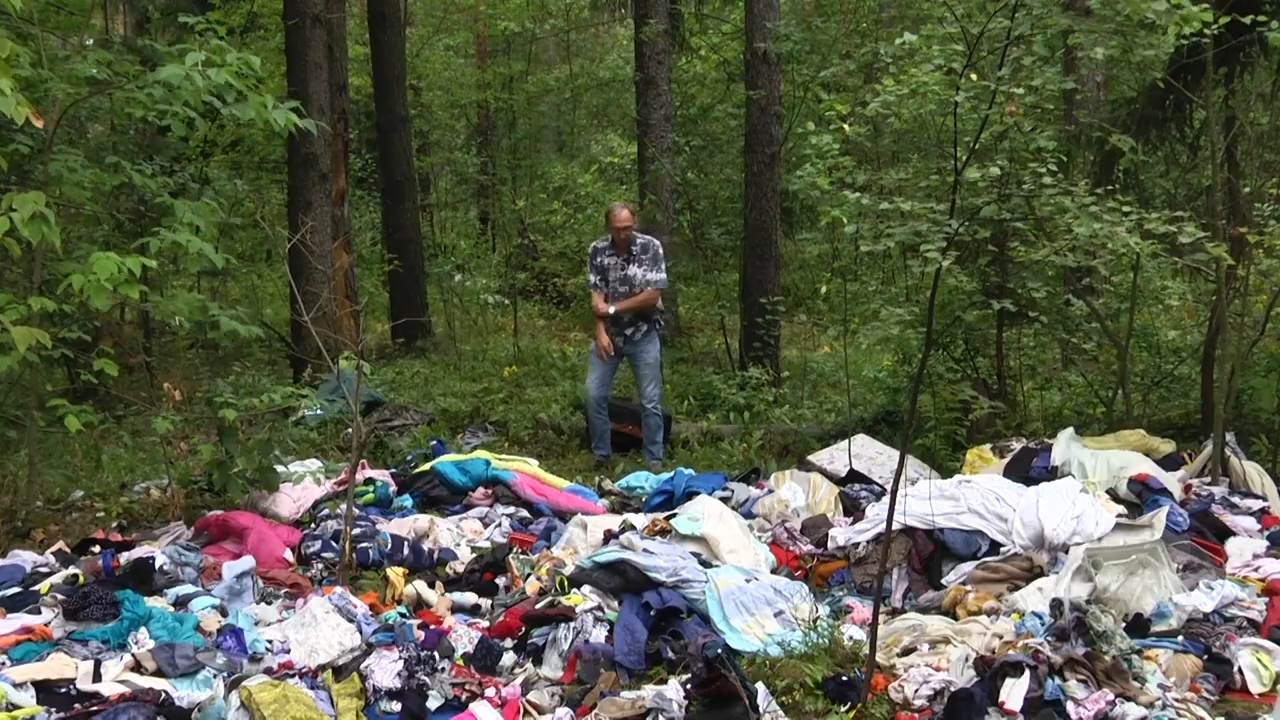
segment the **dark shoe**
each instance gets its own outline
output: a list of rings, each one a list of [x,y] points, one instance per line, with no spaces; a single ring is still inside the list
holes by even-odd
[[[595,457],[594,467],[596,471],[611,469],[612,467],[612,459],[609,457],[600,457]]]
[[[662,461],[651,461],[648,463],[649,471],[656,475],[664,473]]]

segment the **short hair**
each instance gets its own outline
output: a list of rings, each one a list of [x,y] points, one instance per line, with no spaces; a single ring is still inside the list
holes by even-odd
[[[636,219],[636,212],[630,203],[623,201],[617,201],[609,204],[606,210],[605,217],[606,227],[612,218],[623,211],[627,212],[632,216],[633,220]]]

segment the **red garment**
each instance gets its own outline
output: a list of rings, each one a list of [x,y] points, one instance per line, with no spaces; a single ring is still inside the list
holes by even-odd
[[[1270,596],[1267,601],[1266,613],[1260,628],[1259,637],[1265,640],[1270,640],[1269,635],[1270,630],[1280,624],[1280,597],[1276,596]]]
[[[1265,530],[1269,529],[1273,527],[1280,526],[1280,517],[1269,513],[1261,516],[1260,520],[1262,529]]]
[[[234,560],[249,554],[255,558],[258,567],[269,569],[288,569],[293,565],[286,557],[286,551],[296,547],[300,542],[302,533],[298,529],[268,520],[252,512],[238,510],[207,515],[197,520],[193,526],[193,535],[206,537],[214,543],[204,548],[204,554],[226,561]]]
[[[523,617],[525,613],[536,605],[537,598],[529,598],[506,610],[502,616],[490,629],[489,636],[497,640],[516,639],[524,629]]]
[[[576,668],[580,655],[576,652],[571,652],[565,666],[565,670],[559,680],[560,683],[567,685],[572,683],[576,677]]]
[[[1267,597],[1280,596],[1280,578],[1274,578],[1267,581],[1261,594]]]
[[[443,619],[432,611],[426,609],[422,609],[415,612],[415,617],[433,627],[437,627],[442,624]]]
[[[807,572],[806,568],[802,565],[800,556],[796,553],[786,549],[775,543],[770,543],[769,548],[777,562],[778,569],[787,568],[798,578],[804,578]]]

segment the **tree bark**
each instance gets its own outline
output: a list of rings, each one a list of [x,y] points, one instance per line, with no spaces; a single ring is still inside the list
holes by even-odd
[[[663,244],[669,277],[674,277],[672,266],[680,254],[674,234],[675,220],[675,183],[674,106],[671,87],[673,38],[671,0],[633,0],[637,142],[637,165],[640,204],[646,232],[657,236]],[[679,305],[677,283],[669,280],[669,288],[663,293],[668,335],[679,337]]]
[[[290,135],[287,145],[288,270],[290,279],[290,337],[292,348],[291,363],[295,381],[300,381],[307,369],[327,373],[334,342],[335,305],[332,290],[333,262],[331,243],[333,236],[333,215],[330,203],[332,160],[329,120],[330,113],[329,58],[323,0],[285,0],[283,8],[286,72],[289,98],[298,102],[307,116],[316,123],[315,133],[299,130]]]
[[[745,10],[745,43],[744,56],[746,97],[744,163],[744,228],[740,272],[740,365],[744,368],[756,366],[768,369],[777,383],[781,378],[780,316],[774,304],[780,293],[781,259],[780,255],[783,112],[781,98],[781,59],[771,44],[780,20],[780,0],[747,0]]]
[[[477,7],[478,16],[475,33],[476,68],[479,78],[479,98],[477,103],[476,148],[478,166],[476,190],[477,216],[481,241],[488,240],[492,254],[497,254],[497,239],[493,221],[493,216],[496,198],[496,182],[494,164],[495,146],[493,132],[493,121],[488,82],[488,40],[483,1]]]
[[[432,335],[424,273],[423,245],[411,121],[408,106],[406,46],[402,1],[380,0],[367,5],[368,26],[375,113],[383,240],[386,255],[390,334],[393,341],[405,346],[412,346]]]
[[[347,40],[347,0],[328,0],[325,4],[329,71],[331,140],[331,188],[330,199],[332,216],[333,293],[335,301],[337,331],[345,349],[353,351],[358,347],[361,335],[361,325],[348,197],[349,133],[348,47]]]

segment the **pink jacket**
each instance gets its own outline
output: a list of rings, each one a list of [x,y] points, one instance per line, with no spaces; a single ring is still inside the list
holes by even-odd
[[[237,510],[207,515],[197,520],[193,526],[193,534],[207,537],[213,543],[203,549],[204,554],[225,561],[235,560],[247,555],[253,555],[258,567],[264,569],[289,569],[293,564],[285,553],[299,544],[302,533],[298,529],[268,520],[249,511]]]
[[[556,513],[567,514],[600,515],[606,511],[603,507],[571,493],[550,486],[520,471],[513,471],[514,477],[507,483],[512,492],[527,502],[546,506]]]

